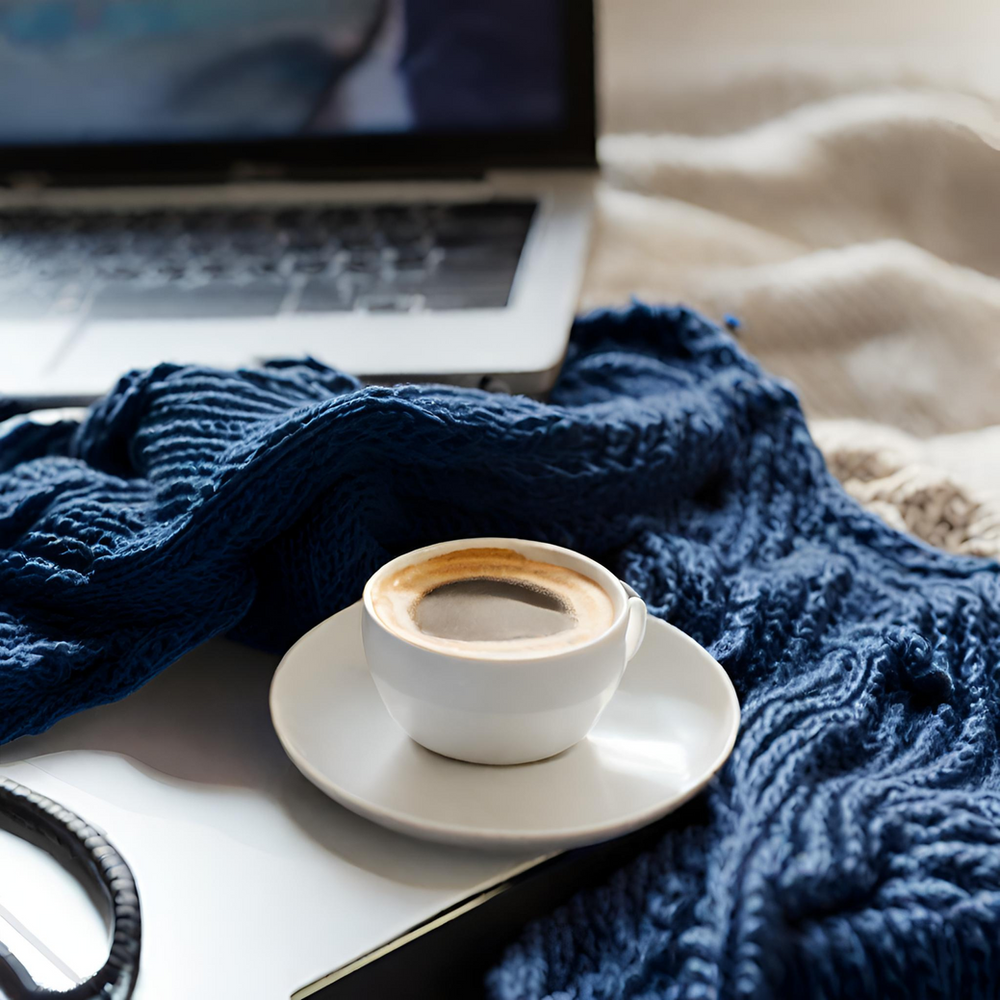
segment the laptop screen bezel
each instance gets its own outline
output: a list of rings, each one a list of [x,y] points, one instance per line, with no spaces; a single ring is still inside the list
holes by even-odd
[[[420,132],[295,137],[262,140],[9,146],[0,145],[0,183],[30,182],[147,183],[156,179],[277,178],[334,179],[478,175],[490,169],[590,167],[595,164],[594,0],[560,0],[563,10],[566,113],[560,127],[548,130]]]

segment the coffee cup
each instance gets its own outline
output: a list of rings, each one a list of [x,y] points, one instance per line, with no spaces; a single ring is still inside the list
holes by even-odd
[[[508,538],[489,537],[449,541],[412,551],[385,564],[367,582],[363,595],[362,638],[371,676],[390,715],[415,742],[444,756],[482,764],[510,765],[543,759],[562,752],[586,737],[616,690],[627,665],[643,641],[647,609],[635,592],[599,563],[569,549],[546,543]]]

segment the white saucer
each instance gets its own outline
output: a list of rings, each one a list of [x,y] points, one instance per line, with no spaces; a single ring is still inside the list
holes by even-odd
[[[388,828],[423,839],[489,849],[549,851],[601,841],[627,833],[671,812],[696,794],[723,765],[734,745],[741,715],[735,691],[723,668],[696,642],[672,626],[651,617],[643,646],[627,668],[622,684],[588,738],[562,754],[538,763],[500,767],[463,763],[431,753],[408,738],[387,713],[368,673],[360,638],[360,602],[316,626],[288,651],[275,673],[270,692],[271,719],[285,751],[302,773],[325,793],[349,809]]]

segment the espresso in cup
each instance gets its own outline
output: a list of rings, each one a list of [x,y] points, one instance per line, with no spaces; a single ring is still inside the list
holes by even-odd
[[[373,609],[384,626],[401,637],[431,650],[458,652],[465,656],[497,658],[531,657],[563,651],[582,645],[607,632],[616,617],[613,598],[595,581],[571,568],[531,558],[512,549],[485,547],[451,551],[405,566],[379,579],[371,594]]]

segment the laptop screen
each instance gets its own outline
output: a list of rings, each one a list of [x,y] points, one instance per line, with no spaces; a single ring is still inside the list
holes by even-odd
[[[567,10],[573,0],[105,0],[103,0],[0,0],[0,149],[20,147],[165,144],[429,134],[469,135],[561,132],[569,123]]]

